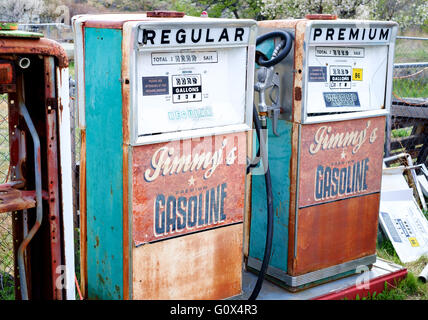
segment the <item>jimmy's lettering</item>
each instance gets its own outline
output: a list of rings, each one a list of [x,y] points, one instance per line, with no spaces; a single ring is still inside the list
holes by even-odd
[[[327,166],[318,165],[315,172],[315,192],[314,194],[315,200],[324,200],[333,199],[344,195],[348,196],[362,192],[368,189],[367,180],[367,175],[369,167],[369,158],[362,159],[364,160],[356,162],[349,166],[340,168]]]
[[[139,43],[146,45],[163,45],[186,44],[222,43],[237,42],[245,42],[249,33],[246,28],[237,27],[235,28],[203,28],[181,29],[165,29],[159,30],[145,29],[141,30]]]
[[[226,188],[228,183],[224,183],[213,188],[206,190],[200,194],[187,197],[181,196],[177,198],[171,195],[167,196],[163,194],[158,194],[155,199],[154,204],[154,233],[157,237],[175,233],[179,233],[188,230],[192,230],[220,223],[225,221],[227,217],[225,210],[225,203],[227,196]]]
[[[327,125],[319,127],[314,136],[314,141],[309,147],[309,151],[311,155],[318,153],[319,150],[326,150],[338,148],[344,148],[349,146],[353,146],[352,153],[355,154],[359,150],[366,140],[367,136],[367,131],[370,126],[371,122],[367,120],[367,126],[362,130],[358,131],[358,130],[342,132],[332,132],[332,127]],[[371,142],[372,144],[376,138],[375,136]]]
[[[347,28],[343,27],[337,28],[330,27],[328,28],[316,28],[312,29],[312,33],[311,40],[314,42],[346,41],[378,41],[385,42],[389,41],[390,33],[391,28],[374,28],[376,27],[368,28]]]
[[[151,161],[151,168],[147,169],[144,174],[144,177],[147,182],[151,182],[158,178],[161,173],[163,176],[196,171],[200,169],[205,170],[204,178],[206,179],[210,178],[216,169],[221,164],[223,157],[223,150],[227,144],[227,139],[225,139],[219,149],[213,153],[207,152],[198,153],[191,155],[184,155],[180,156],[175,154],[176,150],[174,148],[170,148],[166,146],[159,148],[153,155]],[[230,155],[226,157],[230,160]]]

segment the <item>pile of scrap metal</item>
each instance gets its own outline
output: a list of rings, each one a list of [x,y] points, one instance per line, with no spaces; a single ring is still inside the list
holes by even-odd
[[[424,215],[422,210],[427,211],[427,205],[424,197],[428,195],[428,170],[424,164],[413,165],[411,156],[405,152],[397,155],[385,158],[383,162],[383,167],[381,197],[379,220],[382,231],[390,240],[398,256],[403,263],[414,262],[424,255],[428,255],[428,222]],[[422,281],[426,281],[428,274],[428,267],[426,267],[419,277]],[[391,163],[400,161],[400,166],[387,166]]]

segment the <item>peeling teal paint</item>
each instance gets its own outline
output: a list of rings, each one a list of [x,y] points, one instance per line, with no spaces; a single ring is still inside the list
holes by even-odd
[[[287,268],[288,244],[288,227],[290,191],[290,171],[292,123],[287,121],[279,120],[278,127],[279,137],[275,136],[272,131],[270,119],[268,121],[268,148],[269,166],[271,174],[272,182],[274,213],[274,230],[270,265],[286,272]],[[264,253],[266,238],[267,213],[265,179],[263,174],[252,176],[252,202],[251,223],[249,247],[249,256],[262,261]],[[254,157],[258,147],[258,145],[256,137],[254,137]],[[263,169],[259,169],[258,172],[263,173]]]
[[[85,41],[85,107],[86,129],[86,176],[87,198],[87,253],[88,295],[89,299],[122,299],[123,295],[123,200],[122,107],[121,75],[122,61],[122,30],[108,29],[86,28],[84,33]]]

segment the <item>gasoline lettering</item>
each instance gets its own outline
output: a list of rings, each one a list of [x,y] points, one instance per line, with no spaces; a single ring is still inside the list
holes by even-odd
[[[368,189],[367,180],[366,180],[369,167],[369,158],[366,158],[360,161],[356,162],[351,165],[342,168],[318,165],[315,172],[315,199],[320,200],[333,199],[340,196],[360,193]]]
[[[193,195],[189,197],[178,197],[171,195],[167,196],[163,194],[157,194],[154,205],[154,230],[156,236],[164,236],[173,233],[178,233],[185,230],[191,230],[220,223],[225,221],[227,217],[225,210],[225,203],[227,196],[227,182],[204,191],[197,195]]]

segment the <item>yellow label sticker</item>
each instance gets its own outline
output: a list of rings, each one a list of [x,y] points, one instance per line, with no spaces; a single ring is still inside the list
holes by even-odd
[[[412,247],[419,247],[419,244],[416,238],[414,237],[409,237],[408,240],[409,240]]]
[[[363,79],[363,69],[361,68],[353,68],[353,75],[352,79],[355,81],[362,81]]]

